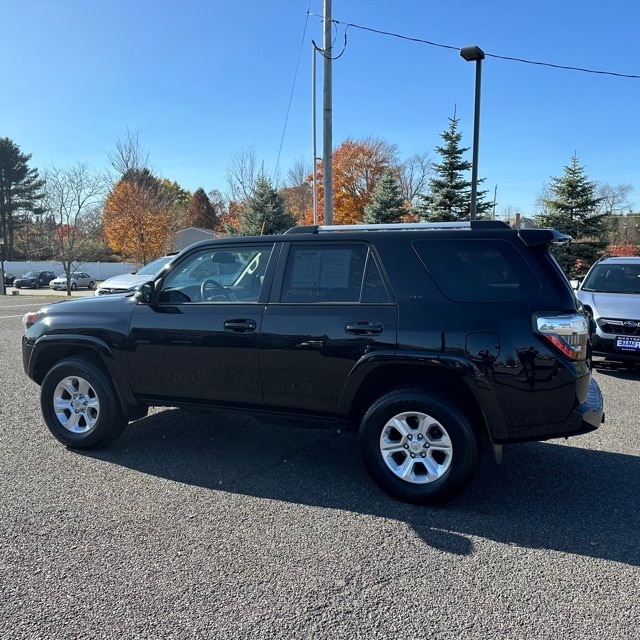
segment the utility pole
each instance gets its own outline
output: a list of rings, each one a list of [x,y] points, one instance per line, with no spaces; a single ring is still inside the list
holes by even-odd
[[[317,115],[316,114],[316,45],[312,41],[312,168],[313,166],[312,181],[313,209],[313,224],[318,225],[317,188],[317,147],[316,124]]]
[[[498,186],[496,183],[494,190],[493,204],[492,211],[492,220],[495,220],[496,200],[497,196],[497,190]]]
[[[323,70],[323,177],[324,199],[324,224],[333,225],[333,179],[332,156],[332,42],[331,33],[332,29],[331,16],[331,0],[324,0],[324,26],[323,57],[324,61]]]

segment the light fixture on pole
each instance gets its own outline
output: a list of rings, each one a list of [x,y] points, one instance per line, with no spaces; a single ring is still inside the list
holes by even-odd
[[[470,214],[470,219],[475,221],[476,217],[477,194],[478,172],[479,123],[480,113],[481,73],[482,61],[485,57],[484,51],[479,47],[474,45],[461,48],[460,54],[467,62],[476,61],[476,67],[475,94],[473,152],[472,169],[472,184]]]

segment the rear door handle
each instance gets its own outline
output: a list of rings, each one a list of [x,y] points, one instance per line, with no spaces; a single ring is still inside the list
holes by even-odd
[[[369,335],[382,333],[384,328],[382,323],[378,322],[359,321],[357,322],[351,322],[346,325],[345,330],[348,333],[359,335]]]
[[[235,319],[225,321],[224,326],[225,330],[237,333],[247,333],[254,332],[257,327],[256,321],[249,319]]]

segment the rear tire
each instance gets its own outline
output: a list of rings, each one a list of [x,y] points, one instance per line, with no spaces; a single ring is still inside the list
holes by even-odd
[[[128,423],[123,413],[112,385],[101,369],[86,359],[78,357],[62,360],[51,368],[45,377],[41,389],[41,409],[47,426],[54,437],[68,447],[83,449],[94,447],[109,442],[121,435]]]
[[[401,500],[422,505],[438,504],[452,499],[461,493],[473,478],[478,462],[478,443],[476,434],[465,415],[450,401],[440,396],[417,389],[399,389],[380,397],[367,411],[361,423],[359,434],[359,442],[364,464],[372,478],[384,491]]]
[[[74,282],[72,282],[70,286],[71,290],[74,291],[77,289],[77,284]]]

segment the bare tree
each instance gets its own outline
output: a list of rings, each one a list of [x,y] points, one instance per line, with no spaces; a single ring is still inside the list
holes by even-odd
[[[67,292],[70,296],[70,275],[80,262],[91,258],[87,250],[94,239],[93,233],[99,220],[97,213],[101,207],[108,187],[106,177],[80,162],[73,166],[63,169],[52,166],[45,172],[44,204],[45,214],[54,228],[51,244],[53,249],[54,259],[60,261],[67,277]]]
[[[597,189],[597,195],[600,199],[599,209],[599,213],[615,214],[627,211],[631,212],[631,206],[629,200],[629,196],[633,188],[631,184],[613,185],[605,183],[599,183]]]
[[[428,153],[424,153],[415,155],[399,165],[398,178],[402,193],[406,201],[412,204],[416,204],[417,197],[427,191],[428,183],[432,171],[431,168],[432,162]]]
[[[120,178],[129,171],[136,171],[148,168],[149,154],[147,150],[143,149],[140,142],[138,130],[132,131],[127,127],[125,138],[118,138],[115,143],[115,148],[113,152],[107,153],[107,157],[110,164]]]
[[[549,208],[548,203],[551,198],[551,192],[548,184],[545,183],[536,198],[536,203],[537,214],[542,215],[547,215],[549,212]]]
[[[244,148],[238,152],[232,154],[226,173],[229,200],[233,201],[237,203],[242,203],[252,196],[254,191],[256,182],[261,172],[257,164],[255,149],[251,148]]]
[[[297,221],[303,221],[306,214],[312,211],[313,203],[313,195],[311,177],[313,169],[311,162],[302,157],[297,159],[289,170],[287,184],[284,188],[280,189],[280,193],[284,196],[288,211],[293,214]]]

